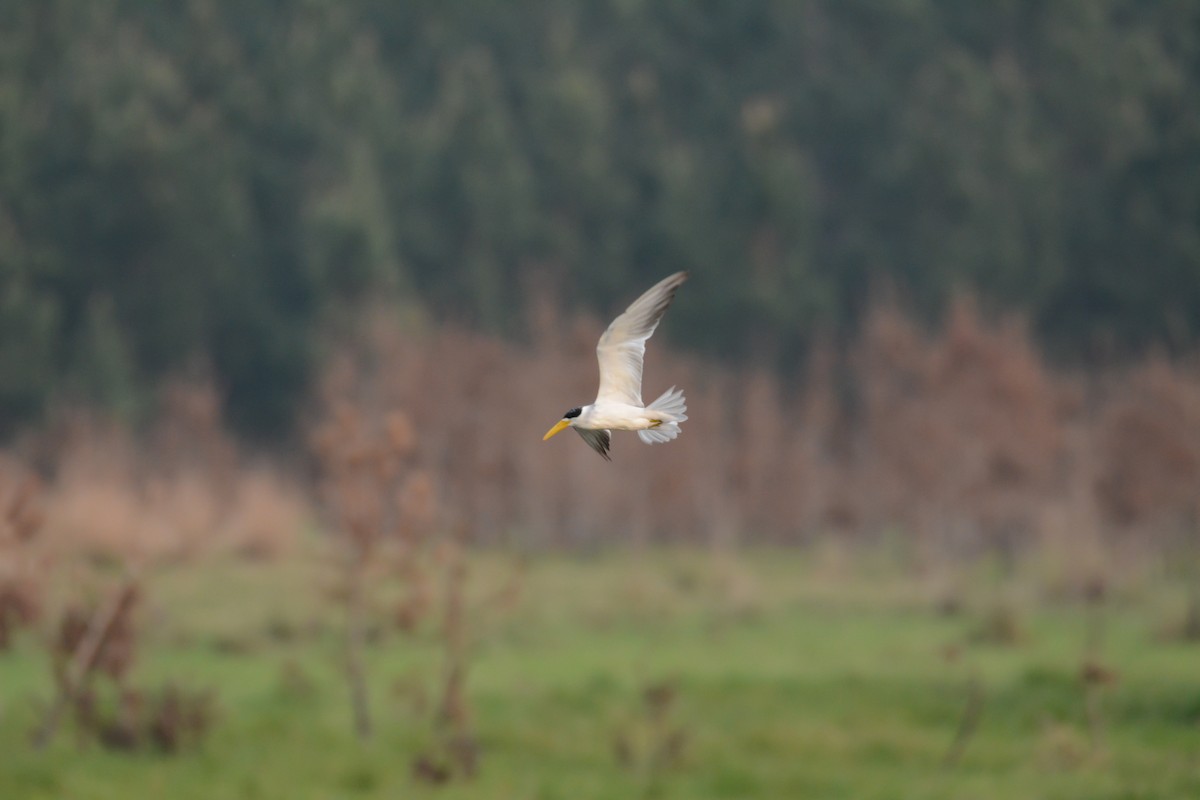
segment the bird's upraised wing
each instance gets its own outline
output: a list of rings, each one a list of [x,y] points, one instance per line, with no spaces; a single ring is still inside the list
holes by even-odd
[[[653,333],[679,287],[688,277],[687,272],[678,272],[664,279],[647,291],[629,306],[626,311],[615,319],[601,337],[597,346],[600,380],[597,402],[616,402],[642,406],[641,389],[645,344]]]

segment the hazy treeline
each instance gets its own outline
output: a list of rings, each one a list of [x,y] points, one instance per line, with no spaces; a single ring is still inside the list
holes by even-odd
[[[318,361],[317,332],[369,292],[461,319],[490,332],[519,333],[524,291],[533,286],[571,304],[609,309],[656,277],[684,267],[695,275],[664,333],[704,352],[749,356],[762,365],[794,364],[818,330],[851,331],[872,283],[890,280],[927,316],[959,285],[1029,314],[1039,335],[1057,350],[1082,356],[1157,341],[1180,347],[1195,341],[1200,310],[1200,7],[1193,3],[1114,0],[991,3],[743,0],[739,2],[393,2],[385,0],[251,4],[205,0],[42,0],[0,7],[0,428],[8,429],[64,395],[134,414],[154,379],[195,362],[211,368],[240,427],[265,434],[286,427]]]
[[[690,419],[670,446],[645,446],[632,434],[615,434],[610,464],[569,433],[546,442],[540,437],[567,407],[596,391],[592,353],[599,320],[567,321],[547,313],[532,323],[543,345],[533,350],[456,327],[413,333],[385,310],[369,313],[358,339],[341,343],[320,373],[316,400],[302,415],[308,457],[273,464],[252,460],[221,425],[218,396],[210,387],[176,384],[166,393],[160,416],[141,437],[89,415],[64,415],[11,451],[13,465],[27,464],[45,476],[45,544],[62,552],[175,557],[212,549],[263,555],[287,551],[311,525],[355,536],[355,523],[328,516],[327,479],[391,463],[381,447],[402,451],[403,470],[387,467],[381,489],[348,484],[354,513],[385,513],[387,503],[470,542],[523,549],[661,542],[729,547],[739,543],[892,542],[920,564],[940,564],[988,553],[1046,556],[1080,581],[1113,565],[1107,559],[1170,553],[1185,567],[1200,544],[1200,368],[1160,359],[1086,378],[1051,369],[1018,321],[988,322],[968,299],[957,299],[943,328],[927,333],[894,306],[874,306],[842,354],[823,344],[814,350],[800,392],[766,369],[723,369],[657,345],[649,355],[647,395],[677,384],[687,392]]]

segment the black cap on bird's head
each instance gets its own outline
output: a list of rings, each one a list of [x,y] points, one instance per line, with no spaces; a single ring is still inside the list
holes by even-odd
[[[571,425],[570,420],[580,416],[582,410],[579,406],[568,410],[564,415],[562,419],[545,434],[544,439],[545,440],[550,438]]]

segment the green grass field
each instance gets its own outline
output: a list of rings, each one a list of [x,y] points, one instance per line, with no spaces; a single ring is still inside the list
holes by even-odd
[[[477,776],[436,786],[413,779],[412,761],[435,740],[431,709],[442,662],[432,628],[408,634],[382,629],[368,656],[377,735],[365,745],[353,738],[340,658],[338,613],[318,587],[329,577],[313,558],[176,566],[152,575],[142,615],[146,633],[134,680],[151,686],[168,679],[216,691],[219,714],[200,748],[173,755],[112,752],[80,741],[67,726],[45,752],[33,752],[27,737],[51,691],[43,653],[29,635],[0,660],[0,798],[314,798],[723,798],[1200,798],[1200,648],[1163,636],[1182,611],[1182,593],[1146,579],[1140,588],[1112,593],[1101,657],[1117,681],[1097,690],[1090,713],[1080,673],[1087,611],[1079,601],[1052,601],[1033,579],[1003,590],[1020,634],[1015,643],[990,643],[976,634],[999,591],[985,569],[961,575],[963,608],[952,614],[939,609],[937,588],[881,566],[830,569],[801,554],[770,552],[719,565],[700,554],[535,559],[526,566],[519,601],[508,607],[475,604],[468,693],[481,754]],[[956,765],[942,764],[964,714],[972,672],[984,690],[978,726]],[[504,582],[508,563],[490,556],[472,562],[471,585],[482,594]],[[654,685],[668,685],[673,697],[661,720],[654,720],[642,696]],[[673,753],[655,762],[651,753],[672,737]]]

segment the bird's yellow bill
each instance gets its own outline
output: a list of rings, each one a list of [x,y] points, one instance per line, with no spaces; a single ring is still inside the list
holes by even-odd
[[[544,435],[543,440],[547,440],[568,427],[570,423],[568,419],[562,419],[557,423]]]

